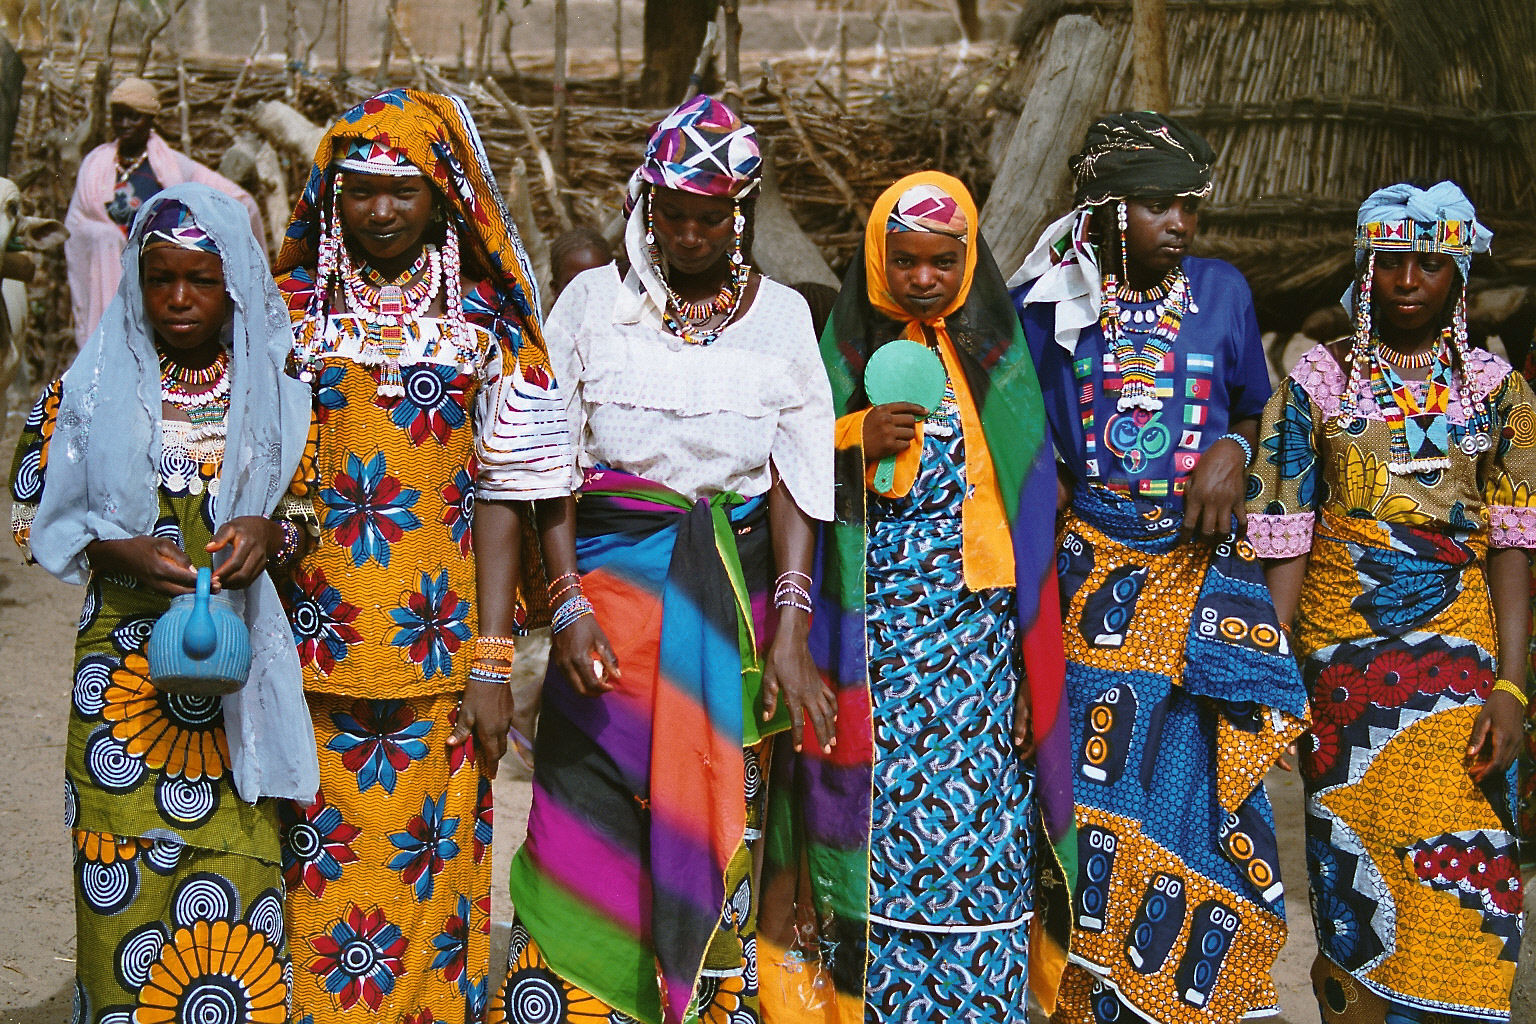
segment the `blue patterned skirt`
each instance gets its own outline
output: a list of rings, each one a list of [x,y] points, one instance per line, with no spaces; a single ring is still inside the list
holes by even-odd
[[[926,422],[921,466],[912,490],[900,500],[873,499],[867,556],[867,629],[875,743],[871,880],[871,930],[866,1019],[880,1022],[1002,1020],[1022,1012],[1028,955],[1027,926],[1033,911],[1033,767],[1016,756],[1011,743],[1014,695],[1019,676],[1012,589],[969,591],[963,583],[961,503],[965,490],[963,443],[957,416],[940,414]]]

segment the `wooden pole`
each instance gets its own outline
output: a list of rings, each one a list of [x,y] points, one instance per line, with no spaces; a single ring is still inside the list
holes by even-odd
[[[336,77],[338,81],[344,81],[347,76],[347,39],[349,27],[349,7],[348,0],[337,0],[336,51]]]
[[[1132,0],[1132,20],[1135,51],[1133,62],[1133,104],[1142,109],[1165,111],[1170,108],[1166,19],[1166,0]]]
[[[727,87],[739,87],[741,80],[740,74],[739,53],[741,30],[739,15],[739,0],[722,0],[721,7],[724,29],[725,76]]]
[[[981,217],[981,234],[993,241],[994,258],[1006,276],[1019,266],[1032,248],[1041,230],[1071,204],[1071,183],[1066,157],[1077,150],[1090,123],[1103,111],[1121,52],[1109,32],[1085,15],[1065,15],[1058,20],[1041,54],[1034,84],[1026,99]]]
[[[377,81],[380,88],[388,88],[391,58],[394,45],[394,23],[399,0],[386,0],[385,13],[385,23],[383,27],[380,58],[378,68]]]
[[[546,190],[562,231],[569,230],[573,225],[573,220],[566,204],[552,160],[539,138],[536,130],[525,108],[510,99],[492,77],[488,76],[483,82],[486,91],[496,100],[518,125],[533,150],[540,167]]]
[[[567,179],[566,147],[567,113],[568,19],[568,0],[555,0],[554,17],[553,123],[552,128],[552,156],[555,168],[562,179]]]
[[[112,57],[113,43],[121,5],[121,0],[115,0],[109,22],[105,46],[105,62],[110,68]]]
[[[847,112],[849,96],[848,53],[848,28],[843,12],[839,11],[837,24],[838,68],[838,79],[837,98],[838,104],[842,111]]]
[[[296,99],[299,73],[299,28],[297,10],[297,0],[285,0],[285,99],[291,103]]]
[[[620,108],[627,107],[628,101],[625,79],[623,48],[623,0],[614,0],[614,36],[617,98]]]
[[[481,0],[480,11],[480,30],[477,45],[475,78],[483,78],[488,74],[490,62],[494,32],[493,22],[496,9],[494,0]]]

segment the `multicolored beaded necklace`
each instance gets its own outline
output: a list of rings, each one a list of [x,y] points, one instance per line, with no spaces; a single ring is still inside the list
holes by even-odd
[[[440,290],[443,269],[435,246],[427,245],[403,275],[390,281],[368,264],[355,269],[344,246],[342,251],[341,280],[349,306],[365,323],[365,345],[382,358],[382,371],[376,393],[382,397],[399,397],[405,394],[399,360],[406,343],[407,321],[425,317]]]
[[[1388,471],[1401,477],[1450,468],[1449,452],[1453,443],[1472,458],[1492,448],[1492,417],[1486,402],[1476,402],[1464,385],[1460,399],[1469,422],[1459,426],[1449,420],[1450,397],[1457,380],[1453,372],[1451,331],[1447,329],[1425,355],[1430,373],[1422,383],[1425,397],[1420,401],[1410,381],[1405,381],[1395,370],[1379,339],[1367,350],[1366,363],[1372,395],[1389,430],[1391,451]]]
[[[229,405],[230,383],[228,371],[230,363],[229,353],[222,351],[209,367],[193,369],[172,361],[165,353],[160,355],[162,398],[184,413],[193,426],[187,440],[195,442],[223,436],[225,431],[224,423]],[[187,391],[188,385],[206,389],[197,391]]]
[[[1146,291],[1138,291],[1125,286],[1112,274],[1106,275],[1103,283],[1100,322],[1114,366],[1105,368],[1120,375],[1122,384],[1117,404],[1121,412],[1137,408],[1152,412],[1162,409],[1162,402],[1156,395],[1156,378],[1165,358],[1175,345],[1185,312],[1199,313],[1190,293],[1188,279],[1181,267],[1177,267],[1157,287]],[[1139,349],[1125,327],[1132,322],[1152,325],[1149,332],[1133,332],[1146,338]],[[1156,302],[1152,310],[1122,310],[1121,301],[1130,303]]]
[[[685,301],[671,287],[666,277],[660,250],[656,243],[649,192],[646,197],[646,244],[648,256],[668,296],[667,308],[662,311],[663,322],[667,330],[689,344],[705,346],[712,344],[734,319],[750,274],[750,267],[745,264],[742,246],[745,219],[738,202],[733,209],[733,244],[730,256],[731,265],[726,281],[715,295],[707,300]],[[714,316],[723,316],[720,325],[705,330],[700,326]]]

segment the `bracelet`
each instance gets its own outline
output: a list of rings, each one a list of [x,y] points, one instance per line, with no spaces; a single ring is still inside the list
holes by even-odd
[[[474,642],[473,653],[474,661],[489,660],[502,660],[510,664],[514,660],[515,650],[515,638],[508,636],[477,636]]]
[[[298,551],[302,535],[298,526],[290,520],[285,519],[276,521],[282,536],[282,540],[277,550],[271,554],[267,560],[268,566],[281,566],[285,565],[294,558]]]
[[[811,585],[813,581],[812,577],[808,574],[794,570],[785,570],[777,577],[777,584],[781,586],[788,582],[787,578],[793,576],[797,576],[805,580],[807,586]]]
[[[573,586],[579,589],[581,580],[579,573],[573,571],[565,573],[550,581],[547,586],[547,592],[552,598],[558,592]],[[565,580],[571,580],[572,583],[563,588],[558,586]]]
[[[468,676],[470,681],[492,685],[505,685],[510,679],[512,671],[510,666],[505,667],[485,664],[479,661],[473,661],[470,666]]]
[[[1496,680],[1491,691],[1501,691],[1507,693],[1516,699],[1524,710],[1529,705],[1528,697],[1522,688],[1510,680],[1501,678]]]
[[[571,593],[582,594],[581,585],[578,583],[570,583],[556,590],[550,590],[548,597],[548,601],[550,605],[556,605],[563,603],[559,599],[563,595]]]
[[[795,597],[784,597],[775,599],[774,605],[776,609],[788,607],[797,609],[808,614],[813,613],[813,608],[810,604]]]
[[[803,598],[808,603],[811,599],[811,594],[805,589],[792,581],[780,580],[774,595],[776,600],[788,594]]]
[[[558,633],[569,627],[582,616],[594,614],[594,610],[589,600],[583,595],[579,593],[559,606],[551,616],[551,629],[553,633]]]
[[[1218,440],[1230,440],[1235,442],[1243,449],[1245,460],[1245,469],[1252,465],[1254,454],[1252,445],[1246,438],[1240,434],[1235,432],[1230,432],[1221,436]]]

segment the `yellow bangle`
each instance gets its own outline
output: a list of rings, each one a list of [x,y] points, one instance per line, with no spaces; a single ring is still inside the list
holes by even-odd
[[[1526,708],[1529,702],[1526,694],[1521,687],[1509,680],[1500,678],[1493,684],[1492,691],[1500,691],[1510,694],[1519,702],[1522,708]]]

